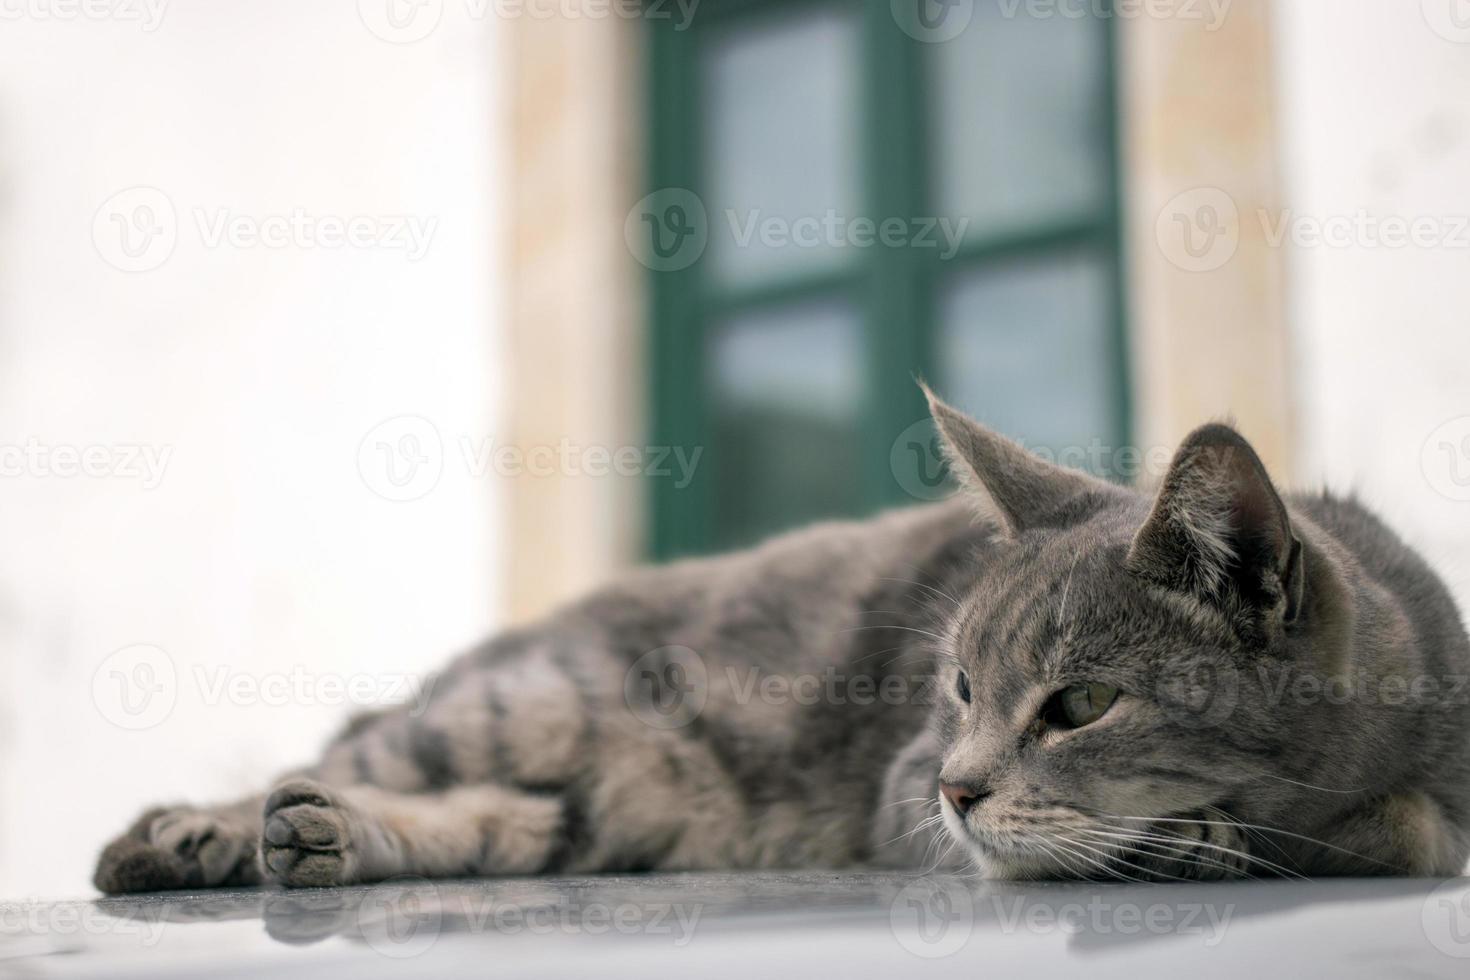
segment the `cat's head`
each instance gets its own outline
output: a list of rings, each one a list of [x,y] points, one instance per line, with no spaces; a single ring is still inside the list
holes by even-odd
[[[1331,645],[1338,627],[1331,571],[1307,548],[1257,455],[1239,434],[1224,424],[1205,425],[1185,439],[1156,493],[1132,490],[1048,464],[929,395],[953,472],[996,529],[979,578],[946,617],[940,703],[942,808],[946,825],[992,875],[1009,877],[1081,875],[1212,877],[1209,860],[1239,872],[1239,848],[1213,835],[1210,821],[1252,812],[1279,816],[1299,790],[1287,776],[1303,721],[1272,702],[1270,680],[1276,667]]]

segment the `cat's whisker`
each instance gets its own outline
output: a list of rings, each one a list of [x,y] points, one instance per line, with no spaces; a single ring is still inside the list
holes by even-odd
[[[1103,850],[1058,834],[1055,838],[1058,842],[1071,845],[1071,851],[1075,856],[1088,862],[1114,877],[1136,883],[1145,883],[1145,879],[1138,879],[1126,874],[1114,867],[1110,862],[1121,860]],[[1125,861],[1121,862],[1147,874],[1146,870]],[[1090,852],[1101,857],[1093,857],[1083,853],[1079,848]]]
[[[1157,847],[1181,844],[1194,860],[1201,861],[1208,858],[1195,852],[1203,848],[1252,863],[1280,876],[1305,880],[1305,876],[1293,869],[1249,852],[1197,838],[1188,837],[1165,828],[1156,828],[1156,832],[1132,831],[1118,827],[1122,834]],[[1217,865],[1243,874],[1247,877],[1255,877],[1245,869],[1239,869],[1211,859]]]
[[[1123,878],[1122,874],[1105,861],[1083,852],[1078,844],[1063,836],[1058,835],[1045,842],[1057,851],[1074,860],[1082,861],[1111,878]],[[1068,866],[1067,870],[1086,880],[1096,880],[1096,874]]]
[[[899,630],[911,632],[928,637],[942,643],[946,642],[946,638],[932,632],[918,628],[898,625],[867,625],[843,629],[837,632],[848,633],[869,630]]]
[[[929,828],[939,825],[942,821],[942,815],[934,814],[922,818],[916,826],[898,839],[902,839]]]
[[[1304,788],[1322,792],[1349,795],[1369,792],[1365,789],[1339,789],[1320,786],[1281,776],[1263,770],[1259,770],[1254,774]]]
[[[1201,865],[1218,869],[1229,874],[1243,874],[1248,878],[1252,876],[1234,866],[1182,848],[1173,847],[1156,840],[1142,840],[1140,841],[1127,841],[1122,845],[1128,852],[1137,854],[1141,858],[1153,857],[1174,860],[1183,865]],[[1084,835],[1095,841],[1100,835],[1094,832]]]
[[[1060,626],[1066,626],[1065,613],[1071,585],[1078,565],[1083,557],[1080,551],[1071,565],[1060,602],[1057,617],[1057,621]]]
[[[921,651],[911,647],[897,646],[871,652],[855,658],[851,662],[855,665],[861,663],[873,657],[900,651],[900,656],[888,662],[891,663],[905,656],[912,654],[919,654]],[[888,665],[887,664],[879,666],[879,670]]]
[[[1268,826],[1252,824],[1237,821],[1199,820],[1184,818],[1127,816],[1103,814],[1107,818],[1121,820],[1133,820],[1158,823],[1175,823],[1232,827],[1243,829],[1250,829],[1285,836],[1320,846],[1397,871],[1394,866],[1358,853],[1306,835]]]
[[[920,651],[910,649],[902,653],[878,666],[877,670],[886,670],[895,664],[901,661],[907,656],[920,654]],[[941,659],[948,659],[958,665],[958,661],[953,658],[946,657]]]
[[[961,666],[959,659],[952,653],[943,647],[929,646],[917,644],[909,647],[900,646],[890,647],[867,653],[852,659],[851,664],[856,665],[883,654],[898,652],[900,654],[875,668],[881,670],[910,656],[917,658],[928,658],[953,664],[957,667]],[[854,628],[856,630],[879,629],[910,629],[905,627],[873,625]]]
[[[942,823],[943,817],[942,812],[924,817],[909,831],[886,842],[880,846],[888,846],[898,842]],[[935,799],[929,806],[937,805],[939,801]]]
[[[1288,869],[1245,852],[1208,842],[1192,840],[1188,838],[1141,833],[1135,834],[1110,832],[1087,828],[1083,833],[1094,838],[1099,837],[1124,841],[1126,846],[1132,844],[1145,845],[1154,849],[1166,851],[1186,859],[1186,863],[1205,863],[1229,872],[1242,874],[1249,878],[1254,877],[1250,872],[1207,855],[1198,854],[1194,848],[1206,848],[1261,864],[1286,876],[1300,876]],[[1143,853],[1141,846],[1132,849]],[[1179,844],[1187,845],[1183,847],[1173,846]]]
[[[906,562],[898,562],[902,565],[922,576],[934,577],[916,565]],[[957,607],[961,605],[960,601],[951,594],[935,587],[932,587],[940,594],[954,603]],[[916,580],[910,584],[920,584]]]
[[[1279,845],[1264,835],[1248,828],[1243,828],[1242,832],[1252,843],[1269,847],[1284,858],[1290,861],[1290,855]]]
[[[1291,861],[1292,857],[1282,846],[1262,833],[1249,827],[1241,826],[1241,830],[1251,841],[1270,848],[1287,861]],[[1233,822],[1230,815],[1217,807],[1207,806],[1202,810],[1216,815],[1228,822]]]
[[[1109,860],[1119,862],[1150,877],[1162,877],[1175,881],[1184,881],[1189,880],[1180,877],[1149,869],[1129,861],[1121,856],[1108,853],[1108,851],[1088,844],[1064,837],[1060,839],[1066,840],[1070,843],[1091,850]]]
[[[956,598],[936,588],[917,581],[893,577],[879,577],[879,581],[885,581],[916,586],[938,597],[946,599],[950,602],[958,609],[961,604]]]
[[[938,848],[946,835],[936,834],[925,849],[921,863],[927,862],[931,853],[938,854]],[[923,874],[931,874],[958,841],[950,835],[950,845],[943,854],[939,855]]]
[[[935,858],[934,862],[924,874],[932,873],[943,863],[958,844],[957,840],[951,837],[948,847]]]
[[[1060,864],[1064,870],[1070,873],[1072,869],[1066,866],[1065,861],[1060,860],[1058,852],[1039,837],[1029,834],[1022,834],[1021,839],[1024,845],[1044,853],[1046,857]]]
[[[1181,835],[1168,827],[1156,827],[1150,836],[1160,836],[1168,840],[1180,840],[1190,846],[1202,846],[1224,852],[1265,867],[1284,877],[1304,880],[1308,878],[1298,870],[1257,855],[1208,840],[1199,840]],[[1252,835],[1252,839],[1259,839],[1271,844],[1282,857],[1291,860],[1288,854],[1268,840]],[[1242,826],[1234,821],[1227,820],[1222,823],[1231,827]]]
[[[1033,835],[1029,838],[1029,842],[1045,851],[1049,857],[1058,862],[1065,873],[1078,878],[1087,877],[1071,864],[1071,859],[1076,856],[1060,845],[1049,841],[1042,837]]]
[[[1292,861],[1292,856],[1279,844],[1260,832],[1247,826],[1241,826],[1241,831],[1253,841],[1270,848],[1287,861]],[[1228,822],[1234,822],[1231,815],[1218,807],[1208,805],[1202,808],[1204,812],[1215,815]]]
[[[957,668],[964,668],[957,656],[949,650],[945,648],[935,648],[928,651],[934,655],[936,659],[949,663]]]
[[[890,808],[910,803],[920,802],[937,803],[937,798],[933,798],[921,796],[896,801],[884,804],[884,808]]]

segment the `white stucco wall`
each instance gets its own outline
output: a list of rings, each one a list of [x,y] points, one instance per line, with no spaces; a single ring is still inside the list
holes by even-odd
[[[303,759],[348,712],[336,680],[378,695],[491,628],[499,592],[495,486],[466,467],[457,440],[493,434],[498,183],[494,24],[447,4],[440,22],[399,31],[368,23],[385,4],[171,0],[157,24],[62,14],[77,4],[7,4],[0,25],[0,630],[0,896],[86,895],[95,848],[148,801],[233,796]],[[402,488],[386,483],[385,458],[415,434],[428,463]],[[408,415],[428,420],[444,440],[443,469],[431,492],[433,432],[414,422],[377,433],[358,457],[365,436],[383,420]],[[157,479],[128,475],[130,446],[169,456]],[[66,447],[91,450],[88,475],[72,475]],[[417,220],[420,237],[407,250],[394,226],[401,217]],[[136,257],[121,251],[120,221],[130,228]],[[213,238],[222,214],[239,221],[224,239]],[[156,1],[113,6],[117,11],[160,10]],[[269,247],[251,242],[251,230],[277,236]]]
[[[1358,491],[1430,556],[1456,589],[1463,610],[1470,607],[1470,6],[1459,0],[1288,0],[1278,3],[1281,128],[1289,235],[1287,249],[1300,425],[1298,477]]]

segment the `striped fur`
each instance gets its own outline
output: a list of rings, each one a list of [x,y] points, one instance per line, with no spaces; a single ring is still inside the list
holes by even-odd
[[[688,869],[964,865],[1006,877],[1226,877],[1266,873],[1453,873],[1470,853],[1470,707],[1460,704],[1309,703],[1280,693],[1301,677],[1338,676],[1346,667],[1390,677],[1470,673],[1465,630],[1440,581],[1359,505],[1323,496],[1279,500],[1249,446],[1221,427],[1207,427],[1185,444],[1158,500],[1045,465],[935,400],[935,412],[957,468],[978,492],[969,498],[786,535],[748,552],[645,569],[528,628],[506,633],[452,661],[435,680],[429,701],[357,717],[308,769],[289,774],[268,792],[220,806],[152,809],[103,851],[94,880],[106,893],[273,882],[294,887],[373,881],[399,874],[438,876]],[[1059,733],[1039,721],[1049,697],[1066,684],[1094,681],[1120,688],[1119,702],[1096,725]],[[939,779],[991,791],[969,816],[938,800]],[[962,669],[973,693],[969,704],[956,693]]]

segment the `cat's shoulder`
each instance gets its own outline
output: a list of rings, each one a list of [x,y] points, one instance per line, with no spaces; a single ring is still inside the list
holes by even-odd
[[[1307,518],[1316,527],[1330,535],[1353,560],[1356,572],[1375,582],[1396,597],[1401,608],[1423,628],[1431,622],[1443,622],[1452,634],[1458,630],[1459,618],[1445,581],[1428,560],[1375,510],[1355,493],[1343,493],[1325,490],[1291,495],[1289,505],[1292,511]]]
[[[1287,503],[1291,510],[1305,515],[1316,524],[1350,544],[1357,542],[1407,547],[1386,521],[1354,492],[1341,492],[1325,487],[1311,492],[1298,492],[1287,495]]]

